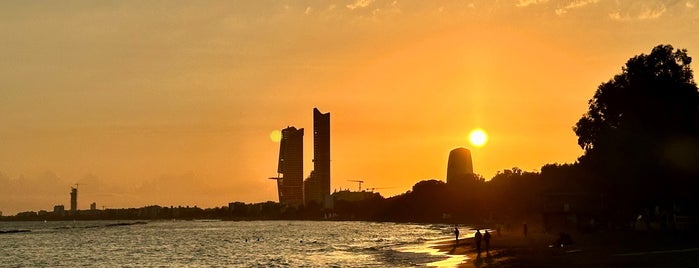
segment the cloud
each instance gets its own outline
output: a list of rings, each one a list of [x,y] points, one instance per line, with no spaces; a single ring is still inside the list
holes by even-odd
[[[309,7],[306,8],[304,13],[307,15],[309,15],[313,12],[313,8],[309,6]]]
[[[627,15],[622,15],[620,11],[616,11],[608,14],[609,16],[612,20],[621,21],[626,21],[630,20],[630,17]]]
[[[518,0],[517,4],[515,5],[518,7],[527,7],[527,6],[540,4],[548,2],[548,0]]]
[[[667,10],[665,6],[661,5],[660,7],[656,8],[647,8],[649,7],[644,8],[642,12],[639,14],[638,19],[642,20],[651,19],[656,19],[662,16]]]
[[[560,16],[565,14],[570,10],[584,7],[590,4],[595,4],[599,2],[599,0],[576,0],[571,2],[565,6],[561,8],[555,9],[555,13]]]
[[[650,20],[657,19],[667,12],[667,8],[664,4],[660,3],[653,5],[649,5],[644,3],[626,8],[621,8],[618,10],[608,14],[610,19],[618,21],[646,20]]]
[[[21,175],[17,179],[13,179],[6,175],[0,172],[0,202],[3,206],[0,210],[4,210],[7,215],[12,215],[22,211],[51,210],[55,204],[69,204],[69,192],[73,182],[68,182],[60,178],[53,172],[46,171],[41,173],[27,176]]]
[[[360,8],[365,8],[367,7],[375,1],[373,0],[357,0],[352,4],[350,4],[346,6],[348,9],[352,10]]]
[[[688,8],[694,8],[694,4],[692,2],[688,1],[685,3],[685,6]]]

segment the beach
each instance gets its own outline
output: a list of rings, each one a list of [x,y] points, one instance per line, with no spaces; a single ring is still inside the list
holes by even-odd
[[[617,231],[619,232],[575,233],[570,235],[573,241],[572,245],[557,246],[552,244],[559,238],[559,234],[539,232],[531,232],[525,237],[522,233],[506,232],[499,235],[493,233],[489,252],[486,252],[484,242],[481,243],[482,251],[480,255],[476,252],[473,236],[459,240],[459,244],[455,246],[454,239],[435,241],[431,246],[441,252],[451,256],[465,256],[457,266],[462,267],[613,267],[699,267],[699,243],[695,234],[683,232],[639,232]]]

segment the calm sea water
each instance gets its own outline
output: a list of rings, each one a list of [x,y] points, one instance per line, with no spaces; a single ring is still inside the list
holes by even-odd
[[[351,222],[278,221],[251,221],[243,222],[221,221],[157,221],[131,225],[113,225],[127,221],[70,221],[66,222],[0,222],[0,230],[26,229],[32,232],[5,234],[0,234],[0,266],[19,267],[76,267],[80,266],[99,267],[159,267],[163,266],[190,267],[369,267],[399,267],[449,265],[449,256],[439,254],[429,249],[427,242],[451,237],[452,226],[437,224],[418,224]]]

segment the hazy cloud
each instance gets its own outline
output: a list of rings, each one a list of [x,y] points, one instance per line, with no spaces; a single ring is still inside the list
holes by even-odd
[[[650,4],[642,3],[644,4],[630,5],[621,7],[616,11],[609,13],[609,16],[612,20],[621,21],[644,20],[657,19],[667,12],[667,8],[664,4],[660,3]]]
[[[688,8],[693,8],[694,6],[694,4],[692,2],[688,1],[685,3],[685,6]]]
[[[307,7],[304,13],[307,15],[309,15],[313,12],[313,8],[309,6],[310,7]]]
[[[374,0],[358,0],[351,4],[347,5],[346,7],[351,10],[353,10],[359,8],[365,8],[369,6],[370,4],[374,2]]]
[[[620,11],[616,11],[608,14],[609,16],[612,20],[621,21],[626,21],[630,20],[630,17],[628,16],[623,16]]]
[[[15,180],[0,172],[0,205],[5,206],[0,208],[8,215],[13,215],[19,212],[24,211],[51,210],[55,204],[69,204],[69,194],[70,190],[69,186],[74,185],[61,179],[54,172],[44,172],[27,176],[21,175]],[[7,207],[8,203],[13,206]]]
[[[564,7],[556,9],[555,12],[558,16],[566,14],[569,10],[584,7],[590,4],[595,4],[599,2],[599,0],[578,0],[571,2],[564,6]]]
[[[639,14],[638,19],[644,20],[647,19],[656,19],[662,16],[667,10],[665,6],[661,5],[660,7],[656,8],[651,8],[647,7]]]
[[[517,4],[515,5],[518,7],[527,7],[527,6],[540,4],[548,2],[548,0],[518,0]]]

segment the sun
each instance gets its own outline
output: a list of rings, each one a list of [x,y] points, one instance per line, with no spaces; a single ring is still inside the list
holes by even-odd
[[[469,136],[469,140],[472,145],[477,147],[481,147],[485,145],[488,139],[488,137],[485,131],[481,129],[476,129],[472,130]]]
[[[273,130],[270,134],[270,139],[274,142],[280,142],[282,138],[282,136],[281,131],[277,130]]]

